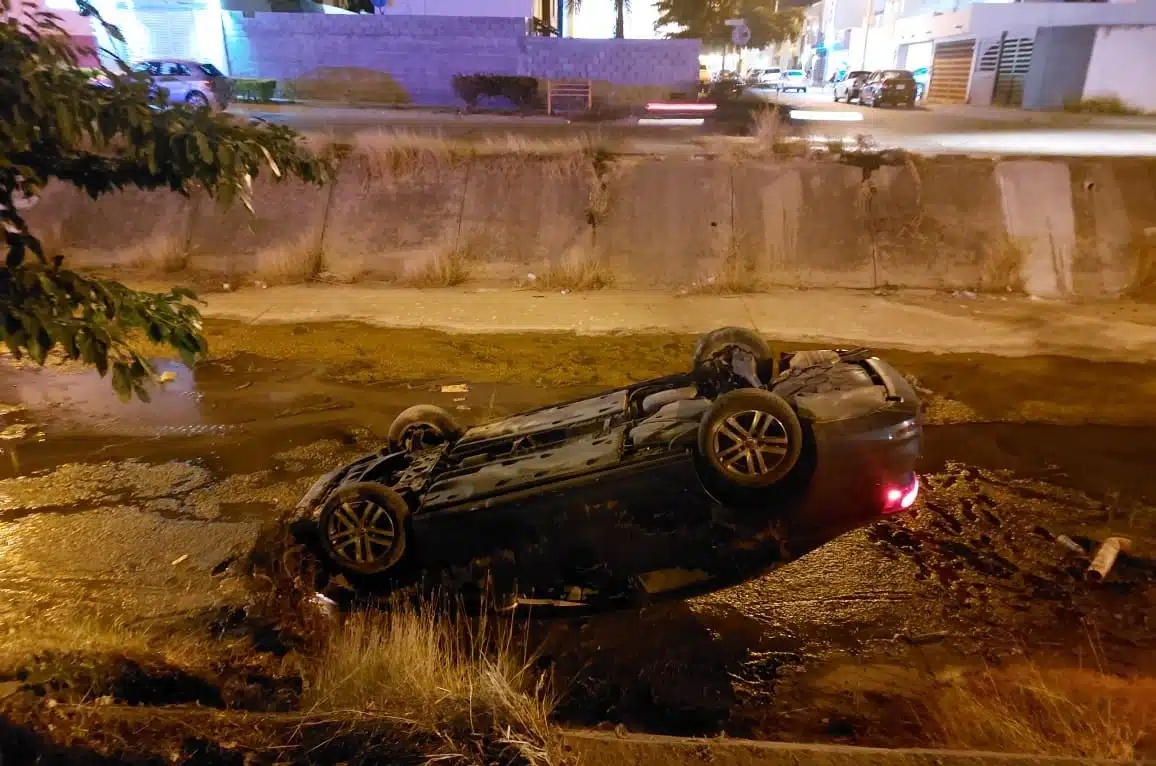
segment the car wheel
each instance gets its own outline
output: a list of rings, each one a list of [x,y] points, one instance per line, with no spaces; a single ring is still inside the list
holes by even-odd
[[[390,450],[396,452],[400,451],[411,452],[446,443],[455,442],[463,434],[463,429],[445,409],[432,405],[415,405],[401,412],[394,420],[388,432],[388,442]]]
[[[742,488],[763,489],[776,484],[793,469],[801,454],[803,437],[801,424],[797,415],[785,399],[768,391],[757,389],[740,389],[721,395],[699,425],[698,449],[712,470],[726,482]]]
[[[835,103],[839,103],[839,97],[836,91],[833,95],[833,99]]]
[[[808,89],[806,88],[802,88],[801,91],[803,93],[807,93],[808,91]]]
[[[187,105],[194,109],[206,109],[210,106],[208,100],[204,94],[194,91],[187,96],[186,101]]]
[[[366,482],[353,484],[337,490],[322,509],[318,521],[319,538],[324,553],[335,566],[344,571],[357,575],[380,575],[397,565],[405,554],[407,540],[406,525],[408,506],[398,493],[381,484]]]
[[[761,336],[748,329],[736,327],[725,327],[713,331],[701,337],[695,347],[692,362],[692,369],[696,371],[717,354],[729,347],[738,347],[755,357],[757,363],[772,358],[774,354],[773,350]]]

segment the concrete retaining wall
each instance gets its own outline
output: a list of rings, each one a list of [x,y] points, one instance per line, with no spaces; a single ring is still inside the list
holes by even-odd
[[[394,15],[350,15],[257,13],[250,17],[238,12],[224,12],[222,26],[230,76],[288,80],[322,67],[352,67],[389,73],[417,104],[453,104],[452,76],[462,73],[484,73],[533,76],[550,79],[583,78],[619,85],[648,85],[682,87],[697,81],[700,44],[697,40],[580,40],[528,36],[525,18]]]
[[[428,158],[405,169],[357,153],[346,162],[335,184],[325,188],[270,183],[257,188],[255,217],[240,206],[221,211],[212,200],[127,191],[95,201],[67,188],[51,187],[27,217],[48,248],[80,265],[130,272],[180,272],[239,284],[249,279],[286,283],[318,276],[341,280],[415,280],[421,284],[534,281],[561,289],[599,284],[739,291],[774,285],[857,288],[895,287],[1020,292],[1049,297],[1095,297],[1156,294],[1156,166],[1155,162],[924,159],[870,173],[833,160],[734,161],[683,157],[622,157],[596,169],[585,154],[547,158],[508,156]]]

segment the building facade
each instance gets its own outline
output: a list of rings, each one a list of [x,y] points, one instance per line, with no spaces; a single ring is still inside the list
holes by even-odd
[[[96,67],[100,62],[97,55],[98,43],[91,20],[80,15],[76,2],[60,0],[40,0],[29,7],[23,2],[12,3],[15,7],[13,11],[5,16],[21,19],[38,10],[52,12],[57,18],[57,23],[70,38],[78,54],[80,66]]]
[[[818,82],[841,70],[927,67],[931,70],[927,98],[932,103],[1012,106],[1039,109],[1062,107],[1065,103],[1088,98],[1119,98],[1123,103],[1145,111],[1156,110],[1156,94],[1146,74],[1156,62],[1156,0],[1125,2],[967,2],[963,0],[821,0],[812,16],[817,27],[809,37],[809,50],[804,53]]]

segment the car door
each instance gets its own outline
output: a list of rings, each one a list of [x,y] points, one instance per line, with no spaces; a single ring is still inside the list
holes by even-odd
[[[182,65],[175,62],[158,62],[157,81],[160,87],[168,90],[168,104],[184,103],[188,94],[187,78],[190,72]]]
[[[156,62],[146,61],[133,65],[132,72],[138,75],[145,75],[148,81],[150,98],[156,98],[158,86],[157,83],[157,76],[158,70]]]

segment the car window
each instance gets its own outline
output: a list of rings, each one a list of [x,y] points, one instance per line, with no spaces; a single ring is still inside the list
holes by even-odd
[[[906,70],[887,70],[881,73],[881,78],[890,79],[913,79],[913,76],[911,72]]]
[[[212,64],[210,63],[201,63],[197,65],[203,73],[210,78],[223,77],[223,73]]]
[[[187,68],[181,64],[173,62],[161,62],[158,67],[160,76],[186,76],[190,74]]]
[[[132,67],[132,72],[155,74],[156,72],[156,66],[155,62],[139,62]]]

